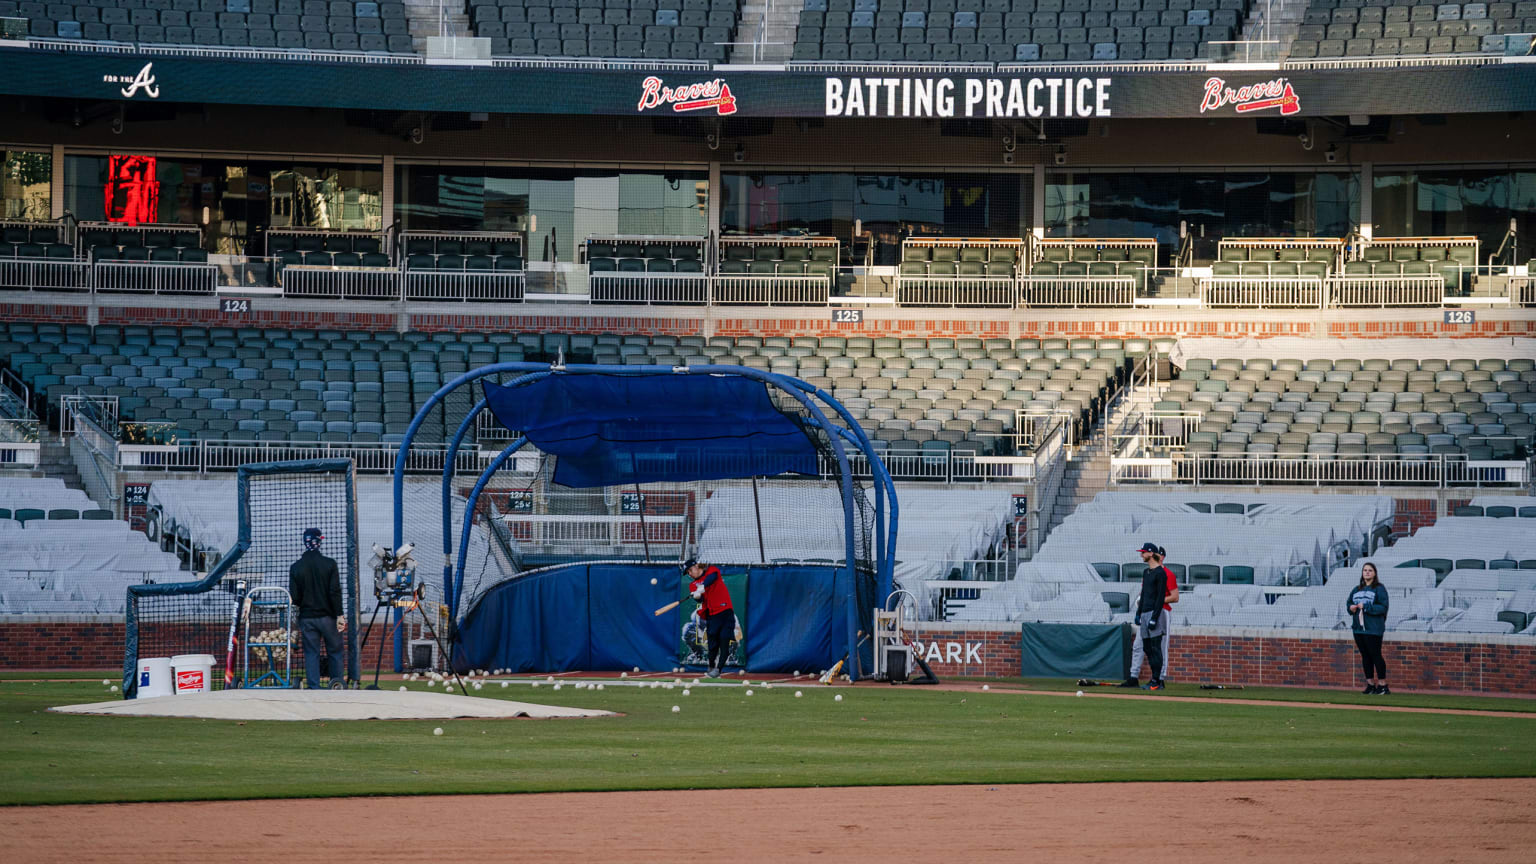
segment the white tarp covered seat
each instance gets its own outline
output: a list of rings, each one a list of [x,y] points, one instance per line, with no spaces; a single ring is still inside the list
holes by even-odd
[[[1410,537],[1403,538],[1392,547],[1380,550],[1371,559],[1383,568],[1392,568],[1404,561],[1431,559],[1445,559],[1453,562],[1465,559],[1475,559],[1487,562],[1502,559],[1518,561],[1536,559],[1536,533],[1531,522],[1520,519],[1493,519],[1485,517],[1451,517],[1440,517],[1434,525],[1422,527]]]
[[[1142,542],[1153,541],[1168,549],[1170,563],[1251,566],[1258,584],[1281,584],[1292,570],[1305,563],[1316,581],[1335,560],[1334,552],[1347,544],[1351,557],[1360,557],[1376,527],[1390,522],[1396,506],[1387,496],[1346,496],[1212,493],[1197,489],[1189,493],[1104,492],[1077,508],[1048,538],[1034,558],[1038,561],[1134,562]],[[1213,513],[1190,507],[1193,502],[1208,508],[1221,503],[1238,504],[1244,513]]]
[[[911,590],[925,581],[945,578],[960,563],[982,559],[1004,542],[1013,512],[1013,496],[1005,491],[986,489],[956,490],[905,488],[900,491],[900,515],[897,535],[895,581]],[[807,483],[802,487],[775,485],[759,487],[757,507],[762,516],[762,549],[769,559],[840,561],[846,557],[842,498],[837,489],[824,484]],[[699,509],[698,560],[720,563],[752,563],[762,558],[751,487],[728,487],[715,490]],[[872,511],[873,491],[866,492]]]
[[[113,520],[30,521],[26,527],[0,528],[0,614],[121,614],[127,584],[176,581],[185,577],[175,556],[163,552],[124,522]]]
[[[94,509],[98,506],[82,491],[66,487],[60,478],[6,477],[0,484],[0,507],[14,511],[20,509],[39,509],[45,511],[56,509],[70,509],[80,511]]]

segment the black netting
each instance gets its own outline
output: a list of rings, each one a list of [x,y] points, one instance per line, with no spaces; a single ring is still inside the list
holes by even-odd
[[[236,582],[244,579],[248,588],[269,587],[288,589],[288,568],[303,553],[302,534],[306,528],[319,528],[325,538],[319,551],[337,560],[349,625],[347,635],[348,677],[356,681],[356,626],[360,585],[356,553],[356,520],[353,481],[350,470],[318,472],[304,467],[313,463],[296,463],[292,469],[248,474],[240,485],[247,524],[240,525],[242,536],[249,536],[249,547],[227,567],[221,561],[204,581],[170,585],[145,586],[128,594],[125,680],[132,682],[139,658],[166,657],[182,654],[208,654],[215,657],[214,687],[223,687],[229,629],[234,612]],[[253,611],[252,634],[268,628],[262,609]],[[238,672],[242,657],[237,651],[235,665]]]

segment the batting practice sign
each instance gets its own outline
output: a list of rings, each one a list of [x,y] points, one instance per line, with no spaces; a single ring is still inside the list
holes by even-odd
[[[720,117],[1066,119],[1289,116],[1297,117],[1357,114],[1454,114],[1536,110],[1536,62],[1494,62],[1479,66],[1260,70],[1213,65],[1207,70],[1169,71],[1098,70],[1080,75],[1044,67],[944,74],[941,66],[930,75],[871,72],[835,74],[792,67],[763,69],[655,70],[323,62],[158,55],[152,48],[132,53],[57,52],[39,47],[0,48],[0,95],[143,102],[289,106],[359,109],[649,117]]]
[[[1107,77],[1089,78],[1052,77],[1044,78],[966,78],[830,77],[825,79],[824,116],[916,118],[1080,118],[1112,116],[1109,102],[1111,79]]]

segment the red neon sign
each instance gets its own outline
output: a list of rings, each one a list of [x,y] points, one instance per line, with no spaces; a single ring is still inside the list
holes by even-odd
[[[104,189],[106,221],[135,225],[157,221],[159,185],[156,174],[156,157],[141,155],[113,155],[108,157],[108,179]]]

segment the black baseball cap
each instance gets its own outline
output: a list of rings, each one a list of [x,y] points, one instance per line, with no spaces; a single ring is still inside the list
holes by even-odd
[[[304,530],[302,537],[305,540],[324,540],[323,535],[320,529],[311,527]]]
[[[680,565],[680,569],[683,573],[689,570],[698,563],[696,558],[690,558]]]
[[[1137,552],[1146,552],[1159,555],[1163,554],[1162,549],[1154,543],[1146,542],[1140,548]]]

